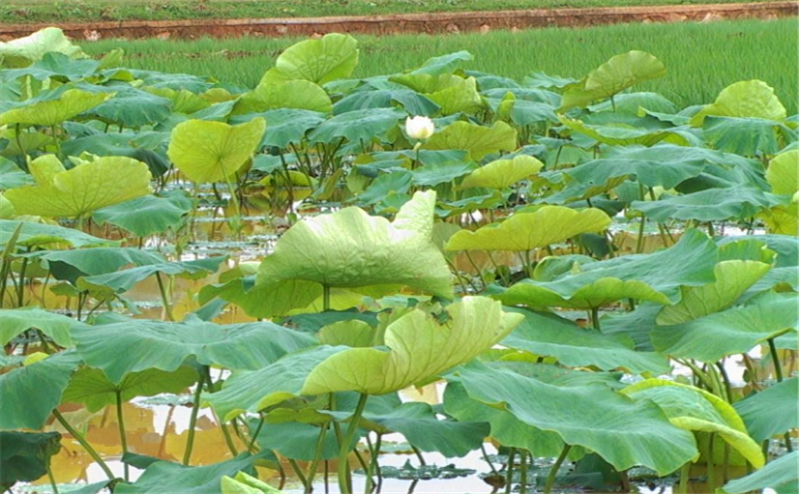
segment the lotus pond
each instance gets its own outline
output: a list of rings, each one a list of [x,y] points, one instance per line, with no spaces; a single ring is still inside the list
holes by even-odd
[[[798,124],[765,81],[747,80],[730,85],[706,104],[682,109],[660,94],[636,91],[637,84],[663,76],[669,68],[651,54],[635,50],[615,56],[577,80],[533,72],[521,81],[469,70],[469,52],[447,53],[398,74],[352,79],[359,57],[356,39],[335,33],[286,48],[254,89],[236,95],[206,77],[127,69],[121,49],[92,60],[53,27],[26,38],[0,45],[0,339],[0,486],[14,492],[134,493],[415,492],[796,492],[798,488]]]

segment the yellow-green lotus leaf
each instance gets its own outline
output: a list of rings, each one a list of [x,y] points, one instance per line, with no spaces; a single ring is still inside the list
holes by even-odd
[[[311,39],[299,42],[286,49],[277,59],[275,67],[267,71],[263,77],[260,83],[269,83],[284,82],[290,80],[305,80],[321,85],[334,80],[349,77],[358,63],[359,53],[357,40],[348,34],[330,33],[319,39]]]
[[[321,344],[333,346],[338,346],[342,345],[352,347],[369,347],[373,346],[376,335],[376,330],[364,321],[352,319],[354,320],[341,321],[322,327],[318,334],[318,338]]]
[[[12,125],[16,124],[27,125],[53,126],[58,125],[96,106],[113,97],[116,93],[93,93],[75,89],[71,89],[62,93],[55,99],[39,101],[20,107],[14,108],[0,114],[0,125]]]
[[[792,195],[798,192],[798,176],[800,164],[800,152],[796,149],[779,154],[770,161],[766,174],[766,178],[772,189],[773,193],[785,195]]]
[[[662,409],[672,424],[685,430],[714,433],[720,436],[756,468],[764,467],[765,461],[760,445],[749,436],[743,421],[734,408],[724,400],[708,392],[695,387],[661,379],[649,379],[624,388],[621,392],[637,400],[650,400]]]
[[[352,348],[333,355],[316,366],[306,378],[301,394],[310,395],[342,391],[354,391],[374,395],[386,394],[431,379],[452,368],[468,362],[500,341],[523,320],[524,316],[514,313],[503,313],[501,303],[483,297],[466,297],[446,307],[448,318],[443,324],[434,316],[419,309],[407,313],[393,322],[386,328],[385,341],[388,351],[377,348]]]
[[[0,42],[0,67],[14,68],[19,67],[25,67],[36,61],[42,60],[45,54],[53,52],[61,53],[71,58],[88,58],[79,46],[75,45],[66,37],[61,29],[54,27],[47,27],[25,37],[19,38],[6,42]]]
[[[233,114],[257,113],[277,109],[302,109],[326,113],[330,113],[332,109],[332,102],[325,90],[315,83],[303,80],[293,80],[280,83],[261,83],[252,91],[244,94],[234,107]]]
[[[611,224],[611,220],[606,213],[598,209],[586,209],[581,211],[561,206],[545,206],[531,213],[517,213],[500,223],[482,227],[476,231],[462,230],[454,234],[447,243],[446,250],[450,251],[467,250],[510,251],[527,251],[560,242],[582,233],[601,232]]]
[[[173,129],[168,150],[168,155],[173,164],[191,180],[198,183],[215,182],[224,179],[239,170],[255,152],[267,127],[263,118],[256,118],[247,123],[235,126],[220,122],[197,120],[189,120],[178,125]]]
[[[690,321],[724,309],[731,305],[751,286],[767,273],[771,268],[770,264],[762,262],[742,260],[731,260],[718,263],[714,268],[715,282],[696,287],[681,286],[681,301],[675,305],[664,307],[657,316],[656,321],[658,325],[674,325]]]
[[[474,187],[480,187],[496,189],[505,189],[520,181],[538,173],[544,165],[537,159],[531,156],[525,155],[521,155],[510,159],[501,159],[493,161],[467,175],[458,188],[463,189]]]
[[[465,150],[469,152],[472,159],[478,161],[485,157],[486,155],[500,151],[512,151],[516,149],[517,143],[517,131],[504,122],[495,122],[491,128],[462,121],[458,121],[449,125],[440,131],[433,134],[423,146],[423,149],[440,150]]]
[[[350,207],[331,214],[321,215],[299,222],[286,232],[276,244],[273,254],[264,259],[259,269],[256,287],[266,284],[272,285],[289,280],[302,280],[333,288],[360,288],[379,285],[403,285],[446,298],[452,298],[451,274],[443,256],[432,240],[433,218],[436,195],[435,191],[418,192],[398,212],[393,223],[382,217],[370,216],[360,208]]]
[[[707,105],[691,119],[690,124],[701,127],[706,116],[715,116],[739,118],[758,118],[770,120],[784,120],[787,116],[787,111],[778,98],[774,93],[774,89],[761,80],[749,80],[735,83],[727,87],[720,92],[714,103]]]
[[[134,159],[125,157],[102,157],[67,170],[61,164],[53,155],[39,157],[29,165],[37,184],[33,186],[26,186],[5,191],[5,196],[13,205],[16,213],[48,217],[81,217],[93,211],[149,194],[151,175],[146,164]]]

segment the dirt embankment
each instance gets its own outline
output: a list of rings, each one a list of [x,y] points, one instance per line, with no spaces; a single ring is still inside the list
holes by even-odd
[[[372,16],[349,16],[306,18],[218,19],[164,21],[135,21],[58,24],[68,35],[77,39],[128,38],[192,39],[208,36],[220,38],[247,36],[264,36],[268,37],[321,35],[332,32],[383,35],[406,33],[452,33],[476,31],[485,32],[497,29],[514,30],[545,27],[581,27],[619,23],[646,23],[691,21],[707,22],[716,20],[753,18],[772,19],[798,15],[798,2],[794,0],[763,3],[592,8],[588,9],[541,9],[483,12],[432,13]],[[47,25],[44,24],[8,25],[0,27],[0,40],[25,36]]]

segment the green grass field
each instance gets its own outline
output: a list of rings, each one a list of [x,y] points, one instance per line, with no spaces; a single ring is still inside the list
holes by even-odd
[[[485,34],[436,35],[405,35],[381,38],[370,36],[359,36],[361,52],[359,65],[354,76],[359,77],[399,72],[420,65],[426,58],[466,49],[476,57],[467,68],[503,75],[519,80],[532,71],[542,71],[554,75],[579,77],[614,55],[634,49],[648,51],[664,61],[669,71],[664,78],[639,85],[636,89],[660,92],[681,107],[713,101],[720,90],[734,82],[747,79],[761,79],[773,86],[790,113],[796,113],[798,106],[798,51],[797,18],[774,21],[743,21],[702,24],[689,23],[683,24],[621,25],[579,29],[554,28],[513,33],[497,31]],[[282,49],[297,41],[293,39],[240,38],[225,40],[171,41],[167,43],[158,40],[86,42],[82,45],[87,52],[97,55],[120,46],[126,51],[126,65],[135,68],[206,75],[235,86],[254,87]]]
[[[0,22],[17,23],[63,21],[70,22],[112,20],[157,20],[219,18],[309,17],[314,16],[349,15],[371,15],[405,13],[476,11],[511,9],[653,5],[728,3],[740,3],[744,0],[4,0],[0,5]],[[753,2],[769,0],[747,0]]]

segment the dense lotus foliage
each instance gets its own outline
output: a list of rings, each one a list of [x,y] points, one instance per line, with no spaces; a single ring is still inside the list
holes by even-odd
[[[796,493],[798,406],[798,126],[765,81],[735,82],[706,105],[681,109],[660,94],[636,92],[636,84],[676,69],[639,50],[617,55],[578,81],[532,72],[523,82],[469,70],[468,52],[443,55],[402,73],[364,79],[350,78],[360,56],[355,39],[338,33],[298,43],[280,55],[255,89],[227,87],[204,77],[128,70],[120,50],[94,61],[52,28],[0,46],[0,338],[6,350],[0,355],[0,486],[46,479],[51,459],[69,438],[84,447],[109,478],[83,487],[81,493],[273,492],[283,487],[258,474],[291,466],[308,493],[332,459],[340,492],[380,490],[382,438],[399,434],[416,453],[437,452],[456,460],[491,443],[500,451],[487,481],[521,492],[551,492],[584,484],[598,490],[628,490],[639,481],[672,484],[675,492],[688,492],[690,482],[733,494],[765,488]],[[128,447],[122,403],[165,393],[184,395],[191,406],[188,440],[178,462],[148,457]],[[93,413],[116,409],[123,473],[113,472],[76,423],[75,409]],[[195,427],[201,409],[214,415],[232,459],[202,466],[192,458]],[[132,294],[145,283],[152,287],[161,310],[147,312]],[[408,387],[433,389],[435,404],[400,397]],[[201,240],[231,241],[215,252],[192,249]],[[734,361],[747,367],[743,377],[728,375]]]

